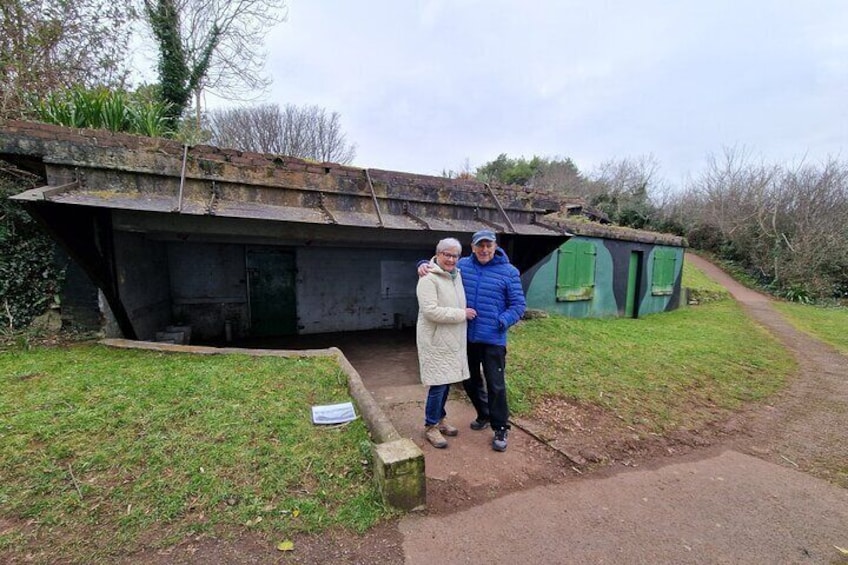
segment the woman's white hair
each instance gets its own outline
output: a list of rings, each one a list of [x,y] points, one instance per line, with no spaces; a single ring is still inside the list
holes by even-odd
[[[449,237],[451,238],[446,238],[439,241],[436,248],[436,254],[450,249],[456,249],[461,256],[462,246],[460,242],[455,238]]]

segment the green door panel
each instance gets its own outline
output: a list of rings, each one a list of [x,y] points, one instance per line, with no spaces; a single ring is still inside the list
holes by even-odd
[[[247,249],[247,273],[249,293],[251,322],[251,335],[259,336],[293,335],[297,330],[296,295],[295,290],[295,257],[293,251],[270,249]]]
[[[625,312],[625,317],[638,318],[638,312],[636,308],[641,255],[639,252],[631,252],[629,262],[627,286]]]

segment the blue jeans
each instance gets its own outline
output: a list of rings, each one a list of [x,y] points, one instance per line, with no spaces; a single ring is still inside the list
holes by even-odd
[[[438,424],[446,415],[445,407],[448,397],[450,389],[450,384],[432,385],[429,387],[425,410],[425,425],[430,426]]]

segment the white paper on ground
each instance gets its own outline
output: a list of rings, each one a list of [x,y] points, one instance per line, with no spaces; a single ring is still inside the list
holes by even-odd
[[[313,424],[337,424],[349,422],[356,419],[356,416],[352,402],[346,402],[332,405],[312,406],[312,418]]]

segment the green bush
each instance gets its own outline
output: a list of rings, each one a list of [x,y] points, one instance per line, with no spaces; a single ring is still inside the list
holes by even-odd
[[[9,196],[44,183],[40,179],[27,173],[19,172],[0,160],[0,317],[3,330],[8,331],[24,327],[58,301],[58,296],[63,274],[54,263],[54,245],[52,241],[18,203],[9,200]]]

